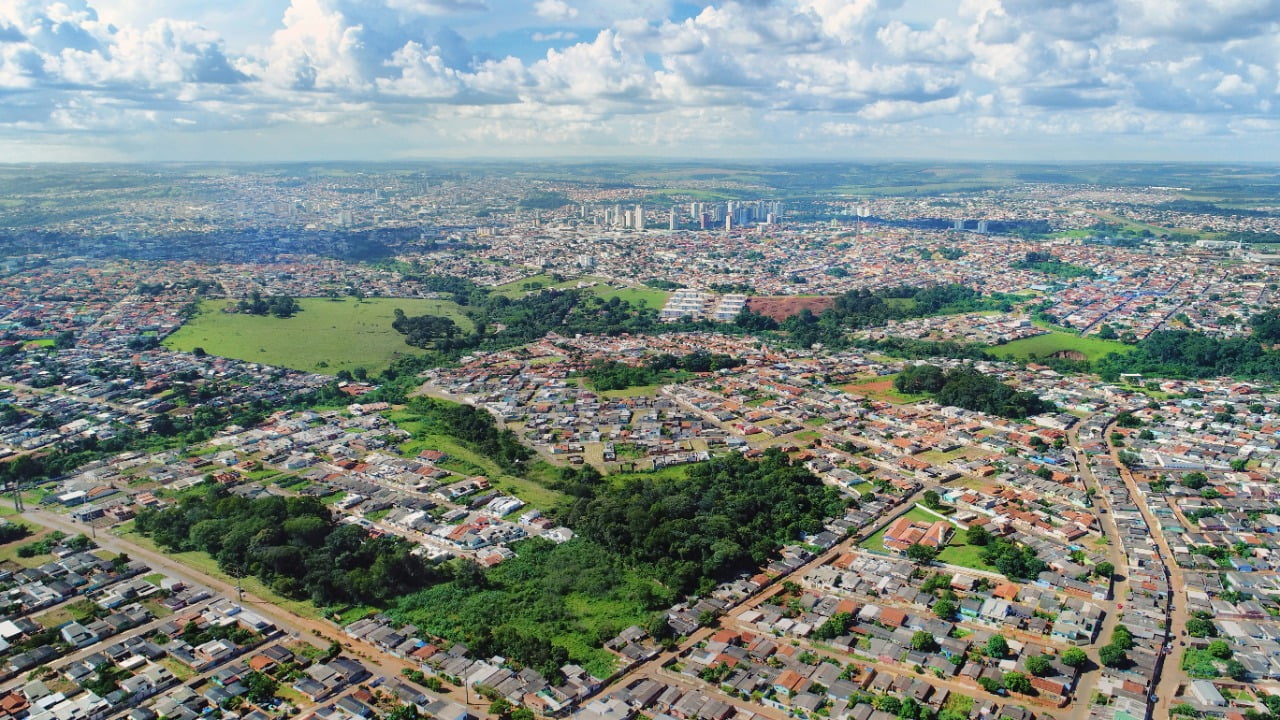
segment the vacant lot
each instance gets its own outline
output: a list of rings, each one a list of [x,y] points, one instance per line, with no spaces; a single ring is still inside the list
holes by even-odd
[[[1131,348],[1123,343],[1091,337],[1083,337],[1070,332],[1052,331],[1046,334],[1015,341],[994,347],[992,353],[1001,357],[1008,357],[1020,360],[1030,360],[1049,357],[1059,352],[1079,352],[1089,361],[1096,361],[1113,352],[1120,353],[1129,352]]]
[[[748,298],[747,307],[752,311],[771,317],[780,322],[793,315],[799,314],[803,309],[808,309],[816,315],[833,306],[835,298],[830,296],[777,296],[775,297],[754,297]]]
[[[199,314],[164,341],[167,347],[188,352],[199,346],[210,354],[313,372],[332,374],[362,366],[373,373],[384,370],[397,355],[416,352],[391,326],[396,307],[411,316],[429,314],[451,317],[464,331],[472,330],[472,324],[456,303],[436,300],[375,298],[360,302],[347,298],[336,301],[324,298],[304,298],[299,300],[302,311],[287,319],[222,312],[226,300],[208,300],[201,303]]]
[[[895,389],[893,380],[898,375],[894,374],[869,379],[865,381],[850,384],[840,387],[846,392],[872,400],[900,404],[917,402],[928,397],[922,394],[914,395],[901,393]]]

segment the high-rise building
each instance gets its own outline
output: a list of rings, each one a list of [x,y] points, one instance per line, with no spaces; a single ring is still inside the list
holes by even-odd
[[[634,228],[641,231],[645,230],[645,225],[643,207],[641,204],[637,204],[634,213]]]
[[[676,227],[677,218],[676,215],[676,209],[674,204],[670,210],[669,217],[669,230],[675,231]]]

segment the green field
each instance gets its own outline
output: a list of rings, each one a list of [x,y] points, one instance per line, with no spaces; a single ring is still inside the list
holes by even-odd
[[[523,297],[532,291],[525,289],[526,285],[536,285],[540,289],[550,288],[565,289],[576,288],[579,282],[596,282],[596,286],[586,289],[587,293],[593,294],[605,300],[616,297],[633,305],[639,305],[642,300],[648,308],[661,309],[665,304],[670,292],[641,286],[622,288],[611,287],[604,279],[590,276],[572,277],[557,283],[549,274],[540,274],[490,288],[490,293],[515,298]]]
[[[938,554],[937,559],[940,562],[982,571],[997,572],[995,568],[983,562],[980,557],[983,547],[970,545],[965,541],[966,535],[964,531],[957,528],[947,546]]]
[[[395,309],[400,308],[408,315],[436,314],[450,317],[466,332],[474,327],[456,303],[438,300],[374,298],[358,302],[352,299],[303,298],[299,300],[302,311],[287,319],[221,312],[227,301],[217,300],[202,301],[198,315],[164,341],[166,347],[187,352],[199,346],[210,354],[313,372],[332,374],[362,366],[374,374],[385,369],[397,355],[415,352],[391,326]]]
[[[595,278],[569,278],[559,282],[547,274],[540,274],[489,288],[490,294],[495,295],[503,295],[514,298],[523,297],[532,291],[526,289],[525,285],[540,286],[535,289],[555,288],[562,289],[576,287],[579,282],[584,280],[589,281]]]
[[[605,300],[615,297],[634,306],[638,306],[643,302],[645,307],[661,310],[671,293],[661,290],[645,287],[632,287],[621,289],[601,284],[591,289],[590,292]]]
[[[1132,348],[1120,342],[1100,339],[1092,336],[1087,337],[1059,330],[1053,330],[1046,334],[1014,341],[994,347],[992,351],[995,355],[1024,361],[1047,357],[1057,352],[1070,350],[1082,352],[1089,361],[1096,361],[1111,353],[1128,353]]]

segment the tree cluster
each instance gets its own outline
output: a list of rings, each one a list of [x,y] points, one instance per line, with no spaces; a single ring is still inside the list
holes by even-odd
[[[237,311],[243,314],[247,314],[263,316],[270,314],[278,318],[286,318],[290,317],[301,309],[296,300],[289,296],[285,295],[264,298],[259,291],[254,290],[249,298],[240,300],[236,307]]]
[[[211,486],[206,492],[190,494],[169,509],[147,509],[137,515],[136,528],[169,552],[202,551],[216,558],[221,569],[231,575],[256,575],[275,592],[290,598],[309,599],[319,605],[342,603],[380,604],[429,584],[435,576],[418,555],[411,554],[412,544],[393,536],[372,537],[360,526],[336,523],[329,511],[317,498],[272,496],[251,500],[230,493],[223,486]]]
[[[1021,418],[1049,411],[1054,407],[1031,392],[1020,392],[1002,382],[997,378],[967,366],[945,371],[937,366],[925,364],[906,367],[894,380],[894,387],[900,392],[911,394],[929,394],[939,403],[1010,418]]]
[[[406,316],[402,309],[396,308],[394,312],[393,329],[406,336],[405,343],[416,347],[425,348],[442,338],[451,339],[459,334],[460,329],[451,318],[433,315]]]
[[[498,428],[494,419],[489,413],[473,406],[425,397],[417,397],[409,400],[406,408],[412,415],[412,420],[419,423],[421,434],[443,434],[457,439],[465,446],[495,461],[504,469],[516,474],[522,472],[525,463],[533,454],[510,430]]]
[[[1271,329],[1270,321],[1264,318],[1255,327],[1255,335],[1248,337],[1215,338],[1196,331],[1184,330],[1158,331],[1141,340],[1130,353],[1109,355],[1093,364],[1092,369],[1105,379],[1113,380],[1123,373],[1140,373],[1162,377],[1191,378],[1224,376],[1268,379],[1280,376],[1280,350],[1264,348],[1264,343],[1275,342],[1267,339]],[[1263,334],[1257,334],[1260,326]]]
[[[1047,565],[1039,559],[1034,548],[1027,546],[1022,546],[1001,537],[992,537],[979,555],[983,562],[994,567],[1002,574],[1015,579],[1033,579],[1046,569]]]
[[[622,390],[630,387],[655,384],[669,377],[671,371],[702,372],[713,372],[717,370],[737,367],[743,364],[742,360],[723,354],[700,351],[682,356],[663,354],[654,357],[645,364],[638,366],[611,360],[595,360],[583,374],[596,391]]]
[[[487,571],[470,561],[458,561],[453,568],[453,579],[401,598],[389,611],[396,620],[413,623],[429,633],[466,644],[475,654],[486,657],[497,654],[538,670],[553,680],[568,657],[582,663],[587,657],[566,655],[565,645],[580,649],[606,641],[626,625],[590,627],[579,618],[581,606],[609,606],[611,615],[642,617],[649,612],[659,621],[650,626],[657,633],[669,632],[664,615],[654,611],[667,607],[676,599],[670,590],[625,568],[623,558],[582,537],[558,545],[537,537],[516,545],[517,556]],[[548,638],[561,638],[556,645]]]
[[[649,566],[670,586],[686,593],[706,587],[736,571],[760,567],[779,546],[796,540],[802,533],[819,531],[824,519],[843,513],[844,502],[838,492],[824,486],[818,478],[777,450],[769,450],[761,462],[753,462],[738,455],[725,456],[691,466],[686,478],[674,479],[657,475],[639,477],[622,485],[606,484],[595,486],[590,494],[577,500],[562,519],[581,534],[636,563]]]

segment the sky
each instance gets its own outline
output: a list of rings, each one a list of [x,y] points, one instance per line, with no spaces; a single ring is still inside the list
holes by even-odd
[[[715,3],[657,0],[0,0],[0,162],[223,160],[424,160],[440,158],[593,158],[1067,161],[1280,161],[1280,0],[731,0]]]

